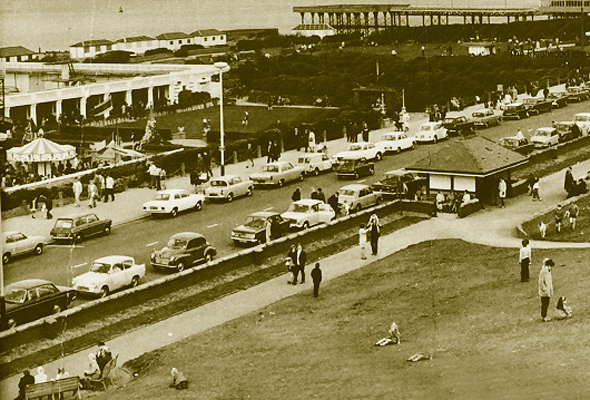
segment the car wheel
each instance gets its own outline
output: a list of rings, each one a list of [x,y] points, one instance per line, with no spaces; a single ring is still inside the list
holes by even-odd
[[[253,193],[253,189],[252,187],[248,187],[246,194],[249,198],[250,195],[251,197]]]
[[[233,193],[229,193],[226,198],[227,200],[227,202],[232,202],[233,200]]]
[[[184,262],[179,262],[176,267],[176,268],[178,272],[182,272],[185,268],[185,266]]]
[[[309,228],[309,222],[307,221],[305,221],[302,226],[303,230],[305,230]]]
[[[354,212],[357,213],[361,211],[362,209],[361,205],[359,204],[358,203],[354,209]]]
[[[396,149],[396,153],[399,154],[401,153],[401,147],[399,147]]]
[[[376,155],[376,157],[375,157],[377,161],[381,160],[383,156],[382,157],[382,153],[378,152]]]
[[[369,171],[369,175],[374,175],[374,168],[372,167],[370,169],[369,167],[368,173]]]
[[[178,213],[178,209],[177,208],[173,208],[170,213],[170,215],[172,218],[176,217]]]
[[[487,128],[485,129],[489,128],[489,123],[487,122],[484,123],[484,128]]]
[[[199,201],[195,204],[194,209],[196,211],[200,211],[202,208],[202,203],[203,202]]]
[[[356,171],[355,171],[354,175],[354,179],[359,179],[360,177],[359,173]]]
[[[37,245],[34,249],[34,253],[37,255],[41,255],[43,252],[43,244],[37,244]]]
[[[411,149],[414,150],[416,145],[415,142],[412,142]]]
[[[11,254],[9,253],[4,253],[2,258],[3,262],[3,264],[7,264],[10,260],[11,258]]]
[[[17,321],[13,318],[9,318],[7,321],[8,330],[9,329],[11,329],[17,326]]]
[[[438,139],[436,135],[433,137],[433,143],[435,143],[435,145],[438,141]]]
[[[208,263],[212,261],[213,261],[214,256],[213,255],[210,251],[209,253],[206,253],[205,257],[205,261]]]
[[[521,119],[521,115],[519,114],[517,114],[516,117],[517,120],[520,120]]]
[[[53,313],[57,314],[58,313],[62,311],[62,307],[58,304],[57,304],[55,305],[54,305],[52,309]]]
[[[381,197],[377,197],[375,203],[375,205],[380,205],[381,203]]]
[[[315,176],[318,176],[320,172],[318,168],[315,168],[313,172]]]
[[[303,181],[304,179],[304,174],[302,173],[299,178],[299,181]]]
[[[105,235],[109,235],[111,231],[111,227],[110,226],[106,226],[103,231],[104,236]]]
[[[103,286],[100,291],[99,294],[100,298],[104,298],[105,297],[109,294],[109,290],[108,286]]]
[[[78,243],[82,241],[83,237],[81,233],[79,233],[74,236],[74,243]]]
[[[278,184],[279,187],[283,187],[285,182],[284,183],[284,179],[280,179],[278,183]]]
[[[131,281],[131,285],[129,286],[134,287],[138,286],[139,282],[139,278],[138,276],[134,276]]]

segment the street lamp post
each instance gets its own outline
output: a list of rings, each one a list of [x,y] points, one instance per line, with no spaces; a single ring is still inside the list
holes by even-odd
[[[223,102],[223,83],[222,76],[223,72],[229,71],[230,67],[226,62],[217,62],[213,64],[219,71],[220,97],[220,146],[219,146],[221,166],[221,176],[225,176],[225,153],[224,130],[224,125]]]

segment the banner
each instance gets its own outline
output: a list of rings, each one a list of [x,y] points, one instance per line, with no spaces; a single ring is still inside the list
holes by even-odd
[[[107,115],[108,117],[108,113],[113,109],[111,98],[109,94],[109,97],[104,101],[100,103],[91,110],[91,115],[94,116],[100,116]]]

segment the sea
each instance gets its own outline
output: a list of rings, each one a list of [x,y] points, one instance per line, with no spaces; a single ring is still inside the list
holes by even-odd
[[[335,4],[406,4],[436,7],[446,6],[463,7],[528,7],[538,5],[539,0],[410,0],[398,2],[378,0],[238,0],[0,0],[0,47],[23,46],[30,49],[43,51],[68,50],[70,45],[83,40],[100,39],[116,40],[124,37],[145,35],[153,37],[166,32],[192,32],[199,29],[215,29],[222,30],[264,28],[278,28],[280,33],[287,34],[301,22],[300,15],[292,11],[294,6],[311,6]]]

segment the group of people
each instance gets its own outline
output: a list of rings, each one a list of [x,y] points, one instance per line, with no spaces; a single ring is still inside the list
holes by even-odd
[[[268,143],[266,152],[267,156],[267,163],[275,162],[279,161],[281,154],[281,147],[276,139],[273,141],[269,141]],[[254,166],[254,163],[252,159],[252,166]]]
[[[305,267],[307,259],[307,254],[302,245],[299,243],[296,245],[292,245],[287,255],[285,262],[288,272],[292,274],[291,278],[288,282],[288,284],[296,285],[300,275],[301,275],[300,284],[305,284]],[[313,293],[315,298],[319,296],[319,289],[322,278],[322,272],[319,263],[315,263],[314,267],[310,273],[314,287]]]
[[[580,178],[576,180],[573,175],[572,168],[568,167],[565,174],[564,183],[564,188],[567,193],[568,198],[579,195],[584,194],[588,192],[587,184],[584,178]]]
[[[43,367],[37,367],[37,374],[33,376],[29,370],[23,370],[23,376],[20,378],[18,386],[19,388],[19,393],[15,400],[24,400],[26,397],[26,387],[30,385],[48,382],[49,380],[48,376],[45,372]],[[64,367],[58,367],[56,375],[54,379],[50,379],[55,381],[66,378],[70,376]]]
[[[349,208],[347,204],[339,202],[339,193],[337,192],[333,193],[327,200],[325,194],[321,188],[316,188],[318,189],[312,187],[310,197],[312,199],[319,200],[329,205],[334,211],[336,215],[349,215]],[[302,192],[300,187],[297,187],[291,197],[292,202],[298,201],[302,199]]]
[[[361,224],[359,230],[359,242],[361,259],[366,260],[366,256],[367,244],[370,243],[372,255],[378,255],[378,246],[379,238],[381,235],[382,226],[377,215],[373,213],[366,224]]]
[[[25,164],[21,162],[9,163],[5,163],[5,170],[2,175],[1,184],[2,187],[12,187],[41,181],[52,178],[71,174],[77,172],[99,167],[102,165],[95,161],[93,162],[89,156],[80,161],[76,156],[74,159],[51,164],[51,172],[46,175],[39,174],[36,164]]]

